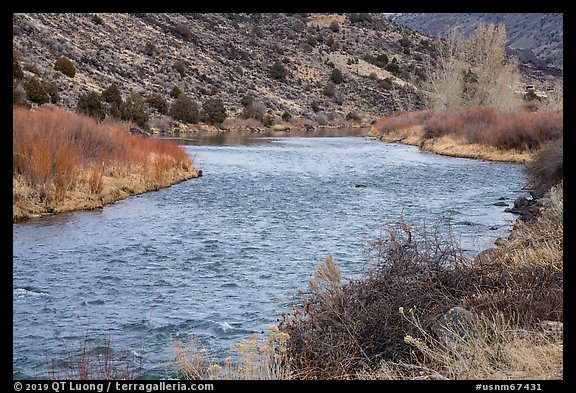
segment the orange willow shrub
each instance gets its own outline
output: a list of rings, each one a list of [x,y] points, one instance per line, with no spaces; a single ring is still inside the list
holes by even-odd
[[[383,134],[408,128],[422,124],[432,116],[433,112],[430,110],[423,110],[425,111],[405,112],[391,116],[386,116],[376,120],[373,127]]]
[[[515,112],[500,112],[494,107],[468,107],[446,112],[434,112],[430,111],[406,112],[397,115],[380,118],[372,126],[382,134],[422,125],[422,138],[427,139],[436,138],[446,135],[452,135],[463,138],[467,143],[476,143],[506,149],[528,150],[537,149],[547,142],[561,138],[563,134],[563,110],[544,110],[533,112],[521,109]]]
[[[23,177],[29,184],[44,189],[54,190],[54,196],[62,198],[68,188],[75,184],[83,174],[87,174],[90,192],[96,193],[102,190],[102,173],[108,167],[122,167],[126,172],[137,167],[144,168],[159,178],[167,171],[176,168],[190,169],[192,163],[186,152],[176,144],[132,135],[129,132],[130,123],[122,122],[97,123],[93,118],[57,108],[41,108],[33,111],[16,105],[13,109],[13,175]]]

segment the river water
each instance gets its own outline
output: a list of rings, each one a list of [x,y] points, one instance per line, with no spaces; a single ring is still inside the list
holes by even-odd
[[[233,344],[272,325],[305,288],[309,276],[328,253],[332,254],[346,278],[358,277],[366,271],[368,262],[364,253],[368,241],[379,237],[388,222],[397,221],[401,215],[415,224],[449,223],[466,251],[470,256],[491,245],[497,237],[505,235],[515,218],[494,202],[511,202],[521,194],[525,181],[520,165],[444,157],[422,152],[414,147],[380,142],[366,137],[283,137],[215,143],[191,143],[184,146],[205,176],[157,191],[123,200],[97,211],[68,213],[13,224],[13,378],[35,378],[44,377],[53,359],[64,364],[71,349],[79,348],[87,336],[90,345],[102,349],[103,340],[108,337],[114,350],[131,352],[142,366],[141,378],[163,378],[171,376],[172,343],[193,337],[220,359],[233,354]]]

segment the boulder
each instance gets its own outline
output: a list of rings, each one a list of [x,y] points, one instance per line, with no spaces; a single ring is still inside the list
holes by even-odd
[[[448,344],[456,344],[462,340],[458,340],[466,335],[473,323],[475,318],[473,313],[461,307],[457,306],[450,309],[438,319],[438,321],[431,327],[441,341],[442,340]]]
[[[514,208],[518,209],[521,208],[528,206],[530,203],[530,202],[527,198],[523,197],[518,197],[514,202]]]

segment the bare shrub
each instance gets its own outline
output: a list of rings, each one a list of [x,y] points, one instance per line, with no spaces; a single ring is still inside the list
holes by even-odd
[[[426,121],[423,128],[423,138],[425,139],[438,138],[445,135],[452,134],[460,134],[464,127],[464,121],[462,117],[457,114],[450,112],[440,112]]]
[[[533,150],[540,148],[544,143],[561,138],[563,134],[563,110],[544,110],[533,112],[521,110],[514,112],[502,112],[488,106],[477,106],[445,111],[430,111],[404,112],[398,115],[379,118],[372,127],[380,134],[384,134],[405,129],[416,126],[422,126],[424,139],[438,138],[447,135],[453,135],[461,138],[470,143],[477,143],[502,149]]]
[[[550,111],[526,112],[519,112],[507,114],[501,113],[494,121],[484,132],[480,139],[481,143],[507,149],[531,150],[537,149],[546,142],[560,138],[563,134],[563,110],[552,110]]]
[[[491,107],[471,107],[463,111],[463,117],[462,134],[468,143],[476,143],[480,141],[483,133],[494,121],[497,112]]]
[[[563,138],[562,138],[546,143],[535,155],[533,160],[526,165],[525,172],[528,176],[530,184],[535,188],[546,191],[563,179]]]
[[[155,118],[151,118],[148,122],[148,126],[152,131],[169,132],[172,128],[172,120],[169,116],[165,115],[161,115],[160,117]]]
[[[461,270],[468,261],[451,235],[444,236],[438,231],[427,233],[403,222],[391,225],[390,232],[370,245],[369,252],[374,258],[371,269],[364,278],[344,284],[340,278],[339,270],[330,255],[318,268],[309,285],[309,291],[302,296],[302,305],[283,315],[281,326],[290,336],[288,348],[295,374],[302,378],[318,378],[325,379],[349,377],[354,371],[378,359],[406,359],[412,351],[402,338],[411,330],[402,323],[398,308],[411,304],[428,315],[423,323],[427,330],[432,326],[436,317],[458,303],[458,298],[465,290],[466,283],[461,281]]]
[[[66,357],[64,361],[54,359],[49,367],[48,375],[50,379],[57,380],[132,380],[137,379],[142,371],[142,359],[138,361],[133,351],[126,350],[122,352],[116,351],[112,348],[110,337],[105,338],[101,346],[91,346],[89,337],[84,336],[78,348],[73,347],[67,348]]]
[[[246,100],[246,102],[250,102],[249,104],[245,105],[241,114],[241,117],[247,119],[253,118],[258,120],[263,121],[266,114],[266,106],[262,102],[253,100],[252,101]]]
[[[426,84],[431,108],[443,110],[452,110],[470,105],[481,106],[496,106],[502,111],[513,111],[517,107],[512,86],[520,80],[517,61],[506,57],[506,30],[503,24],[498,25],[481,23],[476,28],[474,32],[466,38],[460,26],[451,28],[443,39],[437,38],[435,44],[439,55],[428,59],[425,65]]]
[[[246,119],[241,117],[237,118],[227,117],[222,123],[222,127],[227,129],[234,128],[257,128],[262,126],[262,122],[254,118],[248,118]]]
[[[428,119],[432,116],[433,112],[429,110],[424,111],[408,112],[404,112],[397,115],[383,117],[377,120],[376,121],[373,126],[379,133],[384,134],[394,131],[398,131],[415,126],[423,124]]]

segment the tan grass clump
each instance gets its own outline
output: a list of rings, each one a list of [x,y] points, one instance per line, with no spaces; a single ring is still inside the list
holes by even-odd
[[[414,351],[411,361],[382,361],[376,368],[362,370],[356,375],[360,379],[432,379],[441,380],[445,379],[456,380],[542,380],[563,378],[563,335],[553,335],[538,329],[527,330],[519,320],[507,317],[500,313],[496,313],[487,317],[476,316],[465,329],[446,328],[449,339],[431,334],[422,327],[415,312],[411,310],[403,315],[405,323],[415,327],[418,333],[418,337],[405,336],[404,341],[412,347]]]
[[[192,380],[202,379],[221,380],[281,380],[292,379],[287,355],[286,344],[289,337],[286,333],[282,332],[275,326],[271,326],[265,335],[260,337],[255,333],[234,346],[237,354],[236,361],[231,357],[226,358],[223,364],[216,362],[207,350],[203,348],[192,338],[189,343],[176,342],[173,346],[176,356],[173,362],[177,368],[176,376],[181,379]]]
[[[561,182],[557,187],[552,188],[549,198],[545,200],[541,214],[533,221],[529,223],[518,221],[510,239],[503,246],[487,251],[483,257],[477,258],[471,266],[469,273],[470,279],[479,290],[475,293],[470,293],[463,299],[466,306],[487,313],[492,313],[497,310],[509,316],[516,314],[520,315],[527,321],[533,323],[546,320],[563,321],[563,187]]]

